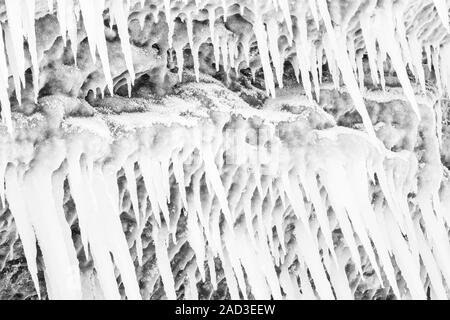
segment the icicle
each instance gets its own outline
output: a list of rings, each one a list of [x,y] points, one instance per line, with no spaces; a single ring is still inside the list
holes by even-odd
[[[67,159],[68,165],[68,179],[72,197],[74,201],[78,217],[81,234],[81,238],[85,255],[88,260],[89,257],[89,241],[88,237],[89,231],[89,200],[84,187],[83,188],[84,182],[82,178],[81,165],[80,167],[81,146],[75,146],[74,143],[68,151]]]
[[[430,200],[420,199],[419,204],[424,222],[425,227],[427,231],[427,234],[432,244],[434,256],[436,260],[447,283],[450,281],[450,254],[448,236],[444,224],[437,219],[433,211],[432,206]]]
[[[166,238],[166,233],[164,230],[160,230],[157,225],[153,225],[152,232],[152,236],[154,243],[155,247],[155,251],[157,263],[166,295],[169,300],[176,300],[177,296],[175,290],[175,285],[167,250]]]
[[[314,89],[316,97],[316,101],[319,102],[320,98],[320,89],[321,91],[317,63],[318,65],[317,58],[317,50],[315,46],[311,46],[310,49],[310,62],[312,78],[313,78]]]
[[[25,85],[25,74],[24,41],[22,23],[22,19],[21,2],[17,0],[5,0],[5,2],[8,20],[8,32],[6,34],[6,47],[11,71],[13,75],[17,100],[21,104],[21,84]]]
[[[59,23],[60,33],[62,37],[64,44],[66,44],[67,40],[67,28],[66,11],[66,7],[67,5],[66,0],[57,0],[57,18]],[[69,0],[70,3],[73,0]]]
[[[276,74],[277,81],[280,88],[283,88],[283,61],[281,58],[279,49],[278,45],[279,31],[278,21],[271,17],[267,23],[267,31],[269,43],[269,49],[272,60],[273,65],[275,66]]]
[[[128,188],[130,195],[131,202],[133,206],[133,211],[135,215],[136,221],[137,226],[139,227],[141,223],[140,212],[137,191],[136,178],[134,170],[134,161],[127,161],[127,162],[124,166],[125,178],[126,176]]]
[[[267,93],[274,97],[276,96],[275,87],[272,70],[270,63],[269,53],[268,50],[267,35],[261,15],[257,8],[255,14],[255,19],[253,27],[255,35],[257,40],[259,52],[264,73],[265,82],[266,88]],[[256,8],[259,5],[256,0],[254,2]]]
[[[56,140],[43,145],[39,148],[32,167],[25,173],[22,185],[25,196],[20,198],[26,199],[25,203],[29,218],[33,226],[43,256],[47,277],[47,287],[50,299],[81,299],[81,284],[78,263],[75,250],[71,241],[70,241],[72,248],[68,250],[67,243],[65,239],[70,233],[70,226],[63,220],[61,220],[56,209],[52,183],[52,173],[57,170],[64,158],[64,146],[60,140]]]
[[[396,222],[388,211],[385,215],[386,222],[385,225],[388,237],[389,236],[394,253],[396,262],[400,269],[413,299],[426,299],[426,295],[423,288],[420,278],[420,270],[417,263],[412,260],[411,254],[401,232],[398,228]]]
[[[275,270],[275,266],[273,264],[273,257],[270,252],[268,244],[263,237],[259,237],[259,244],[255,250],[258,260],[259,265],[260,265],[270,289],[272,297],[276,300],[281,298],[281,292],[278,279],[277,274]],[[269,214],[268,220],[271,218]],[[259,215],[258,219],[262,218]],[[270,229],[271,234],[273,229]]]
[[[132,54],[128,30],[128,12],[123,4],[123,0],[112,0],[110,9],[113,16],[117,24],[118,31],[121,43],[122,50],[127,68],[128,72],[129,72],[132,84],[134,84],[135,78],[135,72],[133,63],[132,58]]]
[[[393,22],[391,3],[386,2],[384,8],[379,10],[377,15],[375,15],[375,25],[378,35],[377,40],[386,50],[396,71],[399,80],[407,98],[410,103],[413,110],[416,114],[417,118],[420,120],[421,118],[414,92],[408,77],[402,57],[401,51],[395,38],[394,30],[395,30]]]
[[[59,169],[52,174],[52,190],[54,202],[55,207],[57,215],[57,219],[59,223],[62,236],[65,247],[68,254],[69,263],[72,269],[71,272],[74,276],[77,286],[81,280],[78,275],[79,271],[79,262],[77,258],[77,253],[74,246],[72,238],[72,233],[70,228],[67,223],[65,214],[64,209],[64,199],[65,191],[64,184],[67,177],[67,165],[64,161]]]
[[[230,226],[227,226],[224,231],[223,236],[222,236],[224,244],[226,248],[226,252],[228,255],[230,263],[236,277],[238,286],[244,298],[244,300],[248,299],[247,290],[247,286],[239,257],[240,253],[236,242],[234,229]],[[233,232],[229,231],[233,230]]]
[[[396,273],[393,266],[391,261],[392,249],[390,248],[388,236],[384,235],[383,234],[382,239],[377,239],[380,243],[375,244],[377,248],[379,254],[379,258],[381,263],[383,267],[384,272],[393,290],[393,291],[397,298],[402,298],[397,284]],[[380,227],[384,227],[384,219],[382,218],[384,214],[384,208],[379,207],[376,206],[375,210],[376,218],[376,222]]]
[[[280,0],[279,3],[280,6],[284,16],[284,19],[286,23],[289,34],[288,41],[289,39],[289,44],[292,45],[292,41],[294,37],[293,34],[293,26],[290,12],[288,0]]]
[[[132,94],[132,86],[131,79],[127,78],[127,88],[128,98],[131,98]]]
[[[174,49],[176,53],[177,60],[178,74],[179,82],[182,82],[183,78],[184,59],[183,45],[181,44],[174,48]]]
[[[395,4],[395,8],[394,6],[393,14],[395,22],[395,26],[397,31],[398,41],[400,44],[403,58],[405,62],[405,65],[411,65],[412,61],[411,56],[409,45],[407,39],[407,34],[405,26],[404,17],[405,7],[404,9],[405,2],[399,2]],[[413,33],[417,31],[412,31]]]
[[[197,269],[195,268],[195,264],[192,264],[187,267],[186,276],[185,282],[187,282],[187,285],[185,285],[185,299],[188,300],[198,300],[199,298],[199,293],[197,288],[197,284],[196,273]]]
[[[218,34],[215,34],[214,38],[212,38],[213,49],[215,61],[215,68],[217,72],[220,70],[220,55],[221,53],[220,38]],[[226,63],[225,60],[224,63]]]
[[[302,224],[308,225],[309,221],[309,216],[306,210],[305,205],[303,201],[303,197],[298,196],[303,194],[298,184],[294,183],[289,178],[288,172],[281,172],[281,178],[283,186],[284,192],[289,200],[295,215],[304,223]],[[309,228],[306,228],[306,232],[310,233]]]
[[[164,0],[164,10],[166,18],[166,23],[167,21],[169,31],[168,32],[168,38],[169,48],[172,48],[173,42],[173,38],[175,23],[173,18],[171,14],[171,0]]]
[[[337,258],[335,254],[333,242],[332,237],[332,231],[329,224],[327,213],[327,211],[324,205],[320,196],[320,192],[317,186],[316,175],[311,173],[306,175],[306,179],[304,187],[308,189],[308,193],[314,206],[316,217],[319,223],[321,231],[325,239],[325,242],[331,252],[333,257],[337,264]],[[292,180],[290,185],[295,184],[299,184],[296,176],[293,182]]]
[[[307,34],[306,12],[302,11],[297,13],[298,24],[297,28],[298,28],[297,34],[295,39],[296,51],[300,67],[301,73],[302,84],[306,95],[310,101],[313,101],[312,94],[312,90],[309,71],[310,71],[310,59],[308,55],[309,51],[309,44]]]
[[[279,279],[280,277],[280,284],[286,294],[286,299],[291,300],[300,300],[301,298],[300,290],[297,285],[297,281],[291,278],[292,275],[289,273],[288,269],[284,264],[281,269]]]
[[[188,40],[191,50],[192,50],[194,46],[194,42],[193,37],[194,39],[193,27],[193,23],[192,18],[190,13],[189,12],[186,16],[185,21],[187,30]]]
[[[2,122],[7,128],[9,134],[11,135],[13,131],[13,127],[11,118],[11,114],[9,97],[7,89],[8,89],[8,71],[5,54],[4,50],[3,31],[1,24],[0,25],[0,96],[1,116]]]
[[[206,255],[205,250],[206,244],[203,237],[203,233],[199,227],[197,217],[194,212],[187,213],[187,225],[188,241],[190,245],[193,249],[195,253],[196,260],[199,271],[204,282],[206,277],[204,266],[205,258]]]
[[[251,288],[251,291],[255,299],[262,300],[268,300],[271,296],[270,292],[267,287],[266,279],[263,272],[261,269],[262,265],[258,262],[258,258],[255,249],[248,245],[250,241],[247,236],[242,229],[236,233],[238,237],[236,240],[240,245],[239,253],[240,259],[245,270],[247,275],[247,279]]]
[[[183,207],[187,209],[188,207],[186,195],[184,172],[183,165],[181,161],[180,160],[178,155],[174,155],[172,158],[173,168],[174,175],[177,182],[183,206]]]
[[[8,199],[9,207],[13,216],[20,238],[23,247],[28,269],[29,269],[39,300],[41,297],[40,292],[40,288],[37,274],[38,274],[37,264],[36,262],[37,254],[36,239],[30,217],[28,215],[23,198],[24,196],[21,185],[18,180],[18,174],[17,169],[12,166],[9,166],[6,172],[5,178],[6,186],[6,195]]]
[[[205,171],[207,178],[210,182],[216,194],[220,204],[222,211],[229,226],[232,226],[234,223],[234,217],[230,211],[228,204],[226,193],[223,186],[220,176],[219,172],[214,162],[212,152],[209,146],[204,146],[202,149],[202,157],[204,161]]]
[[[418,240],[419,249],[422,260],[430,278],[431,284],[435,293],[439,299],[447,300],[447,295],[445,289],[442,282],[442,275],[438,267],[431,251],[420,227],[418,221],[415,224],[415,229]]]
[[[310,280],[307,271],[307,269],[303,262],[301,262],[299,276],[301,284],[302,295],[302,299],[307,300],[317,300],[317,296],[312,288]],[[299,261],[303,260],[301,259],[303,258],[299,257]],[[295,282],[297,282],[297,279],[294,279]]]
[[[377,60],[376,43],[375,36],[373,33],[372,27],[370,22],[370,18],[366,13],[360,20],[361,29],[365,44],[366,51],[367,51],[370,69],[373,84],[376,85],[379,83],[378,74]],[[383,73],[383,70],[380,70],[380,73]]]
[[[344,206],[341,202],[342,197],[338,194],[334,192],[338,191],[332,185],[333,182],[328,182],[328,179],[334,179],[321,174],[321,178],[324,179],[329,197],[331,205],[335,213],[345,239],[348,245],[354,262],[356,267],[362,276],[363,272],[361,264],[361,259],[359,253],[353,234],[352,227],[345,211],[344,210]]]
[[[112,261],[105,234],[105,230],[111,231],[105,226],[105,222],[109,225],[108,219],[102,218],[95,195],[95,190],[91,180],[92,170],[90,164],[86,163],[88,160],[83,161],[85,165],[81,166],[79,156],[77,160],[77,151],[75,148],[68,158],[68,162],[69,182],[72,196],[74,200],[79,220],[82,241],[84,246],[84,251],[86,256],[91,253],[97,273],[97,277],[103,294],[106,299],[116,300],[120,299],[120,296],[117,285]]]
[[[377,56],[377,67],[379,71],[380,79],[379,83],[380,82],[383,92],[387,91],[386,90],[385,76],[384,74],[385,70],[384,68],[384,64],[386,60],[386,52],[380,43],[379,46],[380,47]]]
[[[354,101],[356,110],[358,111],[362,118],[363,124],[371,138],[377,140],[375,132],[361,93],[355,78],[347,55],[344,49],[345,47],[345,43],[343,43],[342,34],[338,38],[331,22],[330,14],[329,14],[326,0],[318,0],[318,6],[326,27],[332,47],[336,55],[336,60],[340,70],[341,70],[343,80],[346,85],[350,95]]]
[[[432,71],[432,67],[431,50],[431,46],[427,44],[424,48],[425,50],[427,62],[427,66],[430,73]]]
[[[364,80],[365,76],[363,62],[363,56],[362,54],[358,54],[356,60],[358,77],[359,81],[360,90],[363,91],[364,89]]]
[[[304,226],[300,220],[297,220],[295,227],[295,233],[297,237],[297,241],[296,248],[298,252],[299,257],[303,257],[310,271],[312,277],[314,281],[315,286],[320,298],[327,300],[334,300],[334,296],[329,282],[328,283],[327,277],[324,270],[316,243],[311,239],[309,228]],[[302,250],[302,248],[306,248],[306,250]]]
[[[228,7],[226,1],[228,0],[221,0],[222,6],[224,12],[223,13],[224,21],[227,22],[228,14]]]
[[[251,208],[251,198],[250,193],[252,194],[253,192],[248,190],[250,189],[254,189],[250,185],[248,189],[247,187],[247,193],[245,197],[243,211],[244,209],[244,214],[247,230],[249,234],[250,240],[254,246],[255,244],[255,236],[254,238],[255,232],[253,226],[253,214]]]
[[[221,38],[220,47],[222,58],[223,67],[225,71],[227,74],[228,76],[229,68],[229,63],[228,44],[228,33],[226,32]]]
[[[422,61],[422,48],[414,32],[409,35],[409,44],[411,53],[412,63],[414,67],[415,71],[415,74],[417,77],[421,86],[422,90],[423,93],[427,93],[426,92],[425,73],[424,72]]]
[[[356,55],[354,43],[354,40],[351,34],[350,37],[347,38],[347,50],[349,54],[349,57],[352,68],[354,72],[355,74],[357,69],[356,59]]]
[[[4,148],[0,148],[0,205],[3,209],[4,208],[6,207],[5,196],[6,189],[5,188],[5,175],[8,163],[8,155],[10,151],[8,149],[3,147]]]
[[[194,36],[193,23],[192,19],[191,14],[187,14],[186,21],[187,32],[188,36],[188,40],[193,58],[194,66],[194,72],[196,77],[196,81],[199,82],[200,80],[200,71],[199,52],[199,48],[200,46],[194,43]]]
[[[236,60],[238,57],[238,50],[237,46],[238,36],[237,38],[234,34],[230,34],[228,38],[228,52],[229,56],[230,66],[231,69],[235,69],[237,72]]]
[[[210,275],[210,281],[212,286],[214,290],[217,290],[217,284],[216,275],[214,258],[211,252],[210,254],[209,252],[207,262]]]
[[[114,89],[109,62],[107,46],[105,36],[103,30],[104,30],[103,19],[103,11],[105,0],[98,0],[94,1],[88,0],[79,0],[80,8],[83,15],[83,19],[88,37],[89,45],[93,61],[96,62],[96,48],[98,51],[103,69],[103,71],[107,85],[111,94],[114,94]]]
[[[35,0],[29,1],[25,0],[21,0],[22,11],[24,15],[22,16],[24,31],[28,42],[29,52],[31,57],[33,82],[34,100],[36,104],[39,92],[39,64],[37,54],[36,40],[35,27]]]
[[[214,46],[215,32],[215,21],[216,19],[215,14],[215,10],[212,8],[211,7],[208,11],[208,16],[210,33],[210,37],[213,44]],[[218,59],[217,57],[216,59]]]
[[[354,179],[350,181],[346,178],[347,173],[343,170],[343,163],[332,163],[331,161],[327,163],[326,176],[326,188],[333,202],[333,207],[338,214],[341,207],[345,207],[349,218],[362,244],[377,275],[381,282],[382,277],[375,256],[365,225],[360,213],[363,209],[360,204],[357,197],[350,186]],[[358,170],[357,178],[361,179],[367,178]],[[357,252],[352,252],[353,259],[357,259]],[[346,238],[347,241],[351,239],[349,234],[349,239]],[[356,166],[356,162],[351,164]],[[345,179],[342,182],[341,179]]]
[[[308,3],[314,20],[316,25],[317,29],[320,29],[320,21],[318,12],[316,2],[316,0],[308,0]]]
[[[431,60],[432,58],[434,69],[435,74],[436,72],[436,85],[440,94],[442,94],[443,89],[442,86],[441,69],[440,58],[441,54],[440,53],[440,49],[439,45],[434,45],[433,47],[433,51],[431,55]]]
[[[140,31],[143,31],[145,27],[145,24],[147,16],[146,14],[140,14],[138,17],[139,27],[140,25]]]
[[[147,153],[144,158],[139,162],[142,173],[147,191],[148,191],[150,200],[152,205],[152,209],[155,215],[155,219],[159,221],[159,208],[163,214],[166,224],[170,226],[170,216],[167,204],[169,196],[166,191],[161,189],[161,184],[165,185],[167,183],[163,177],[161,166],[159,161],[158,161],[153,158]]]
[[[393,290],[396,295],[399,295],[396,285],[394,272],[388,255],[389,248],[382,234],[382,227],[377,219],[378,215],[376,215],[372,207],[368,194],[369,186],[367,182],[367,175],[368,169],[366,166],[366,162],[361,160],[364,156],[359,155],[356,161],[353,161],[351,170],[347,170],[347,176],[350,184],[354,189],[353,193],[355,206],[362,212],[361,221],[366,227],[383,265],[385,272]],[[369,253],[369,257],[381,284],[382,284],[382,278],[376,261],[373,257],[372,253]],[[414,238],[410,234],[409,241],[414,244]],[[357,225],[359,222],[355,222]]]
[[[75,9],[73,1],[68,1],[65,8],[66,8],[66,13],[65,11],[67,22],[67,32],[69,36],[71,43],[71,47],[75,63],[75,65],[77,64],[78,42],[78,19],[77,19],[75,11],[78,11],[78,9]]]
[[[337,300],[353,300],[353,295],[351,291],[345,270],[346,260],[346,256],[344,250],[341,249],[338,256],[339,260],[339,267],[331,260],[329,255],[327,254],[324,255],[323,259],[329,275],[331,284],[332,284]]]
[[[117,185],[117,180],[113,179],[111,182],[108,178],[108,173],[105,174],[99,165],[94,165],[92,176],[88,184],[92,184],[93,195],[97,204],[97,212],[94,211],[94,216],[91,221],[91,225],[96,233],[101,233],[99,228],[103,228],[103,241],[108,246],[104,250],[111,252],[113,256],[114,263],[119,270],[126,294],[128,299],[139,300],[141,299],[139,288],[136,276],[133,262],[130,255],[127,241],[123,232],[121,223],[116,204],[118,200],[118,195],[111,194],[111,183]],[[96,261],[96,253],[93,252],[94,262]],[[109,264],[112,264],[110,257],[109,258]]]
[[[433,0],[434,3],[439,16],[442,21],[443,25],[447,31],[448,32],[450,32],[449,20],[448,15],[448,9],[447,5],[446,0]]]
[[[225,256],[220,257],[221,259],[225,277],[230,295],[231,299],[234,300],[240,300],[239,292],[234,273],[229,260],[228,255],[223,255]]]
[[[317,66],[319,77],[319,82],[322,83],[323,69],[323,48],[321,44],[317,49]]]
[[[450,51],[450,46],[446,44],[441,47],[437,44],[435,48],[436,53],[435,57],[436,61],[435,68],[436,76],[439,75],[438,88],[441,87],[441,90],[447,93],[449,90],[449,67],[450,65],[447,58]]]
[[[332,81],[335,89],[337,90],[340,86],[340,82],[339,71],[336,65],[335,56],[335,55],[332,48],[331,48],[329,36],[326,34],[324,34],[323,39],[323,49],[325,53],[326,58],[328,67],[332,77]]]

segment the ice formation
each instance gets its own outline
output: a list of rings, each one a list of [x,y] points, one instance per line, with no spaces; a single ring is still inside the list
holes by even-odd
[[[0,132],[0,286],[18,249],[25,258],[34,292],[41,298],[70,299],[230,298],[235,299],[351,299],[355,298],[448,299],[450,292],[450,211],[448,104],[450,83],[448,2],[444,0],[360,1],[217,0],[0,0],[0,98],[2,126]]]

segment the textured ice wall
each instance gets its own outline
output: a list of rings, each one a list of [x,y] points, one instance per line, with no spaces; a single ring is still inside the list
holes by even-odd
[[[440,178],[435,166],[440,168],[437,137],[427,129],[434,127],[429,105],[435,103],[434,96],[419,102],[422,118],[431,121],[423,128],[409,118],[407,99],[393,88],[386,104],[375,94],[366,96],[366,104],[379,126],[379,138],[399,149],[387,156],[361,131],[337,126],[332,116],[308,104],[307,98],[289,91],[260,110],[252,108],[217,81],[204,79],[198,84],[189,82],[177,87],[175,94],[156,101],[145,98],[106,98],[98,102],[95,111],[86,106],[57,119],[51,112],[16,118],[16,142],[2,143],[8,163],[5,174],[7,206],[1,216],[4,226],[2,240],[4,282],[14,280],[2,288],[4,297],[12,296],[15,290],[33,296],[32,281],[23,270],[16,270],[23,249],[33,279],[45,297],[54,298],[205,298],[390,298],[447,298],[448,240],[447,233],[448,183]],[[60,96],[49,96],[44,100],[48,110],[75,102]],[[323,99],[337,101],[332,87],[323,89]],[[437,188],[427,189],[426,183],[438,182]],[[35,239],[40,247],[36,253]],[[21,242],[16,242],[18,231]]]
[[[442,1],[362,2],[328,1],[243,1],[150,1],[137,3],[124,1],[66,1],[51,2],[37,1],[0,1],[5,56],[0,55],[3,133],[0,167],[6,187],[2,189],[1,297],[28,297],[34,296],[33,285],[43,297],[56,298],[325,298],[448,298],[450,262],[448,236],[448,174],[440,158],[447,164],[446,97],[448,72],[446,3]],[[105,90],[134,98],[116,97],[100,98]],[[267,96],[253,86],[263,88],[270,97],[259,111],[245,102],[261,107]],[[201,72],[220,78],[234,93]],[[24,254],[29,274],[23,269]]]

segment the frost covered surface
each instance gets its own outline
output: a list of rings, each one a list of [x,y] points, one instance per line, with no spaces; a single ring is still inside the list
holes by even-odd
[[[0,0],[0,101],[1,105],[0,162],[0,297],[67,299],[220,299],[352,299],[448,299],[450,292],[450,217],[448,105],[449,74],[448,11],[446,1],[251,1],[121,1],[60,0],[56,1]],[[11,278],[24,288],[15,294]]]

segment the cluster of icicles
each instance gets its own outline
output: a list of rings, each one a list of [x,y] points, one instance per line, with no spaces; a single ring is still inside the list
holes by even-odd
[[[299,1],[291,8],[287,0],[255,1],[245,2],[254,14],[253,27],[269,93],[275,96],[275,80],[270,62],[274,65],[277,82],[281,85],[283,57],[276,44],[279,21],[270,21],[265,14],[275,8],[283,12],[285,26],[297,51],[297,61],[306,95],[312,100],[310,73],[317,91],[320,83],[323,49],[336,86],[341,76],[361,115],[368,135],[338,127],[314,133],[316,138],[303,148],[291,141],[281,141],[272,125],[253,149],[246,142],[246,126],[233,132],[238,152],[228,150],[222,135],[225,121],[214,125],[210,121],[196,127],[171,126],[154,138],[155,132],[152,128],[120,141],[87,132],[79,132],[62,139],[50,139],[38,146],[33,161],[25,165],[13,159],[6,159],[5,190],[0,190],[13,213],[33,280],[39,293],[36,259],[38,240],[45,266],[46,287],[50,298],[82,298],[86,287],[95,286],[104,298],[120,298],[114,267],[118,267],[127,298],[138,300],[141,296],[128,243],[122,230],[117,173],[124,170],[137,225],[135,244],[139,262],[143,252],[140,235],[148,220],[151,224],[157,263],[166,295],[169,299],[176,299],[176,286],[170,264],[169,243],[189,242],[195,254],[195,262],[187,271],[190,284],[185,291],[185,297],[198,298],[196,282],[208,278],[216,289],[215,259],[220,259],[231,299],[248,298],[249,291],[255,298],[350,298],[354,296],[344,267],[351,262],[363,278],[362,258],[367,258],[376,274],[380,285],[390,287],[396,297],[423,299],[429,287],[432,297],[445,299],[450,278],[450,247],[446,226],[450,223],[436,191],[417,198],[420,215],[411,215],[407,196],[414,188],[414,178],[418,169],[416,158],[412,153],[391,153],[380,147],[364,104],[362,93],[362,56],[356,55],[344,24],[333,26],[326,0]],[[403,22],[403,7],[384,1],[382,7],[374,5],[363,13],[360,22],[374,83],[384,84],[383,64],[388,55],[413,109],[419,117],[416,98],[406,70],[407,65],[426,90],[421,60],[423,48],[437,75],[437,85],[443,91],[449,89],[450,66],[446,60],[450,45],[440,45],[446,34],[429,46],[424,46],[416,33],[406,33]],[[113,93],[106,42],[103,31],[103,9],[109,8],[112,22],[116,22],[131,82],[134,78],[127,24],[130,1],[57,0],[57,10],[63,38],[76,37],[76,23],[82,14],[93,58],[100,57],[108,86]],[[35,54],[34,0],[5,0],[8,22],[7,32],[0,34],[0,70],[0,100],[2,107],[2,120],[12,132],[9,104],[7,55],[19,102],[21,85],[25,85],[24,36],[30,49],[35,90],[39,79],[38,59]],[[66,178],[75,204],[85,254],[93,259],[96,272],[93,284],[81,273],[69,226],[64,218],[63,199]],[[317,48],[307,34],[306,18],[310,13],[326,30],[321,47]],[[180,214],[187,215],[187,239],[176,239],[176,228]],[[163,6],[169,26],[169,42],[173,31],[174,16],[170,9],[175,1],[165,0]],[[178,185],[176,212],[169,211],[172,176]],[[447,30],[448,18],[445,0],[434,0],[436,7]],[[136,163],[144,180],[146,194],[139,196],[136,185]],[[331,233],[338,227],[341,231],[346,245],[335,246]],[[239,155],[231,165],[223,162],[226,151]],[[189,42],[193,45],[192,18],[187,19]],[[214,46],[229,55],[228,49],[213,36]],[[197,8],[206,7],[208,1],[195,1]],[[372,197],[377,185],[382,189],[378,197]],[[209,12],[212,21],[216,14],[214,6]],[[223,0],[224,16],[228,1]],[[49,9],[53,11],[53,1],[49,1]],[[206,189],[200,187],[204,177]]]
[[[33,280],[39,293],[36,240],[42,253],[47,292],[50,299],[76,299],[93,297],[88,292],[97,292],[96,298],[120,299],[115,270],[117,266],[128,299],[141,299],[141,294],[129,248],[136,250],[138,264],[143,260],[142,231],[151,226],[157,266],[167,298],[176,300],[181,283],[176,283],[171,264],[175,252],[188,242],[193,252],[192,263],[183,267],[189,285],[185,284],[184,298],[198,299],[197,282],[209,281],[216,290],[219,282],[216,263],[219,259],[231,298],[283,299],[353,299],[355,289],[348,281],[359,275],[363,282],[368,263],[376,273],[375,288],[390,288],[397,298],[425,299],[429,287],[433,298],[447,299],[446,283],[450,283],[450,248],[445,223],[449,223],[436,194],[424,196],[419,200],[421,215],[410,215],[407,196],[413,190],[418,167],[414,154],[408,152],[383,155],[365,134],[339,127],[313,132],[300,141],[288,139],[283,130],[295,130],[295,123],[281,126],[266,121],[255,130],[249,121],[222,113],[214,122],[207,118],[192,128],[177,124],[150,126],[113,140],[104,129],[98,130],[92,125],[67,133],[65,139],[53,138],[39,144],[32,161],[28,164],[10,159],[5,175],[7,201],[13,214]],[[95,273],[85,273],[80,268],[69,224],[65,218],[63,204],[65,179],[75,204],[84,253],[93,259]],[[126,187],[136,221],[132,239],[125,239],[120,218],[124,190],[119,190],[117,178],[119,172],[126,177]],[[186,233],[176,234],[181,214],[186,215]],[[336,243],[331,234],[339,228],[344,240]],[[136,186],[141,176],[145,185],[145,192]],[[348,264],[353,265],[356,275],[345,272]]]
[[[359,3],[348,8],[349,12],[337,26],[333,25],[326,0],[291,1],[285,0],[259,1],[247,0],[238,3],[241,14],[251,12],[253,29],[258,47],[268,93],[275,97],[275,80],[281,88],[283,84],[283,65],[285,48],[281,51],[278,40],[287,28],[288,43],[295,48],[296,55],[292,60],[296,74],[300,77],[307,96],[313,101],[311,76],[317,93],[320,89],[324,51],[336,87],[340,85],[340,74],[352,98],[369,135],[376,137],[360,91],[364,85],[363,54],[367,52],[373,83],[384,87],[384,64],[388,55],[414,112],[419,116],[416,99],[407,72],[407,65],[425,90],[425,79],[421,56],[425,50],[430,70],[434,66],[438,88],[449,90],[450,67],[446,59],[450,49],[450,44],[442,44],[449,31],[448,10],[445,0],[432,0],[441,20],[442,32],[435,26],[430,27],[424,23],[406,27],[404,17],[410,3],[406,1],[400,1],[394,4],[390,1],[368,1],[357,15],[364,42],[364,52],[356,53],[354,31],[350,30],[351,13],[357,13]],[[100,0],[96,1],[82,0],[48,0],[48,10],[53,13],[55,1],[61,35],[64,41],[71,39],[72,52],[77,52],[77,24],[82,15],[94,63],[98,55],[102,64],[107,86],[110,92],[114,92],[108,56],[106,40],[103,34],[103,14],[105,9],[109,9],[111,26],[116,24],[127,69],[129,73],[128,86],[133,85],[135,78],[128,29],[128,15],[133,5],[145,6],[145,0]],[[35,0],[5,0],[8,28],[4,39],[0,25],[0,102],[2,106],[2,120],[11,133],[12,127],[8,94],[8,75],[12,73],[17,98],[20,104],[21,85],[25,85],[24,37],[27,41],[31,58],[35,98],[38,94],[39,70],[34,26],[35,12]],[[250,46],[246,37],[245,41],[221,36],[214,29],[218,9],[226,22],[230,6],[238,5],[232,0],[195,0],[195,5],[185,0],[181,6],[177,1],[163,0],[156,8],[164,12],[169,27],[168,41],[171,48],[176,18],[182,15],[187,27],[189,42],[194,58],[197,80],[199,75],[198,53],[200,44],[194,42],[193,20],[200,10],[207,10],[210,24],[210,40],[213,45],[216,59],[220,61],[220,54],[225,70],[234,65],[234,57],[240,44],[248,63]],[[321,39],[315,39],[308,34],[307,19],[312,16],[318,30],[325,29]],[[183,69],[183,48],[174,48],[177,52],[180,77]],[[6,57],[2,48],[6,48],[9,64],[9,73]],[[283,20],[276,20],[278,11],[282,13]],[[275,78],[272,71],[272,63],[275,70]]]

